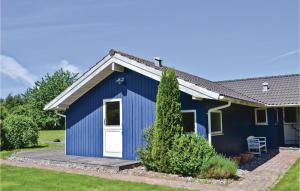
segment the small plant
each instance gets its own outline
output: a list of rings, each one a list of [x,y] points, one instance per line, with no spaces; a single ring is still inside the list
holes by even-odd
[[[223,156],[218,154],[218,155],[213,156],[207,163],[204,168],[202,172],[202,176],[208,178],[214,178],[218,179],[223,178],[228,178],[233,177],[236,175],[237,167],[236,163],[234,161],[227,158]]]
[[[5,146],[13,149],[18,148],[22,148],[26,146],[35,145],[39,144],[38,143],[38,130],[39,130],[35,122],[30,118],[25,116],[19,115],[9,115],[4,121],[5,136],[7,140],[8,145]]]
[[[52,141],[54,142],[61,142],[61,140],[57,138]]]
[[[253,153],[249,152],[244,152],[246,153],[242,153],[240,154],[242,163],[245,163],[249,161],[254,157]]]
[[[238,167],[240,165],[242,157],[240,156],[233,156],[232,159],[236,164]]]

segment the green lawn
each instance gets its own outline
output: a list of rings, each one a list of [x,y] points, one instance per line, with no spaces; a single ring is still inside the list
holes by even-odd
[[[159,186],[140,183],[134,183],[123,181],[112,180],[104,179],[96,177],[81,175],[45,170],[30,168],[24,168],[5,165],[0,165],[1,173],[1,178],[0,191],[47,191],[51,190],[68,191],[80,191],[84,190],[95,191],[101,191],[105,190],[114,191],[124,190],[133,191],[143,190],[150,191],[167,191],[176,190],[171,188]]]
[[[271,190],[274,191],[299,191],[300,189],[300,157],[291,167],[288,171],[280,180]]]
[[[62,141],[64,141],[65,137],[65,135],[64,130],[42,130],[41,132],[40,130],[39,137],[39,144],[44,144],[50,141],[52,141],[56,139],[58,139]]]
[[[39,145],[36,147],[31,147],[19,149],[12,150],[8,150],[0,151],[0,159],[4,159],[8,157],[14,153],[21,151],[35,149],[49,148],[56,147],[64,146],[60,144],[54,144],[48,143],[55,139],[59,139],[62,141],[64,141],[64,135],[65,137],[64,130],[44,130],[39,132]]]

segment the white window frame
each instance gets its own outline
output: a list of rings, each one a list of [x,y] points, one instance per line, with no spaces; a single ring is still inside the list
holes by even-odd
[[[194,133],[198,134],[197,133],[197,121],[196,114],[196,110],[181,110],[181,113],[192,113],[193,111],[194,115]]]
[[[298,120],[299,122],[298,116],[299,118],[299,109],[296,107],[295,106],[296,110],[296,122],[286,122],[285,119],[285,109],[290,107],[284,107],[283,110],[283,123],[286,124],[295,124],[299,123]]]
[[[223,130],[222,114],[222,111],[218,110],[214,111],[213,111],[209,114],[211,115],[213,113],[220,113],[220,121],[221,125],[220,123],[221,127],[221,130],[219,131],[212,131],[211,129],[211,136],[215,136],[224,135]],[[212,119],[212,118],[213,117],[209,118]],[[211,123],[212,125],[212,120]]]
[[[255,125],[268,125],[268,115],[267,108],[255,108],[254,112],[255,114]],[[259,110],[264,110],[265,111],[266,121],[261,123],[262,122],[257,122],[257,111],[261,111]]]

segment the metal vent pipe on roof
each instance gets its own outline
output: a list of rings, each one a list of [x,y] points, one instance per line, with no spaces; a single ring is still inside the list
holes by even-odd
[[[159,57],[155,57],[154,60],[155,66],[158,67],[162,67],[162,59]]]

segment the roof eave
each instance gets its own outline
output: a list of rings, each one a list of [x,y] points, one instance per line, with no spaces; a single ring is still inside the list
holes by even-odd
[[[231,102],[236,104],[248,106],[253,107],[266,107],[266,105],[264,103],[254,102],[247,101],[239,99],[226,96],[223,96],[223,99],[222,97],[218,100],[225,101],[231,101]]]
[[[43,109],[46,110],[58,110],[58,108],[60,108],[62,109],[60,110],[67,109],[61,106],[59,107],[59,103],[62,98],[68,93],[73,90],[77,87],[78,89],[78,85],[81,83],[90,76],[105,63],[112,57],[110,54],[108,54],[101,60],[91,68],[85,73],[77,80],[71,85],[62,92],[56,97],[47,104],[45,106]]]
[[[270,108],[274,107],[272,108],[277,107],[299,107],[300,105],[300,103],[296,104],[298,103],[288,104],[283,104],[285,103],[281,104],[267,104],[266,106]]]
[[[112,55],[110,54],[105,57],[93,67],[88,71],[84,74],[75,82],[64,91],[46,105],[45,104],[44,110],[64,110],[68,108],[70,104],[65,104],[64,102],[67,98],[73,94],[86,83],[96,75],[113,63],[117,63],[117,64],[137,72],[142,74],[155,80],[160,81],[161,76],[162,72],[161,71],[146,65],[143,65],[134,60],[132,60],[117,53]],[[194,84],[185,81],[181,79],[178,79],[179,85],[180,90],[189,94],[195,97],[218,100],[220,95],[221,94],[205,89],[207,88],[200,87]],[[80,95],[77,99],[81,97]]]

